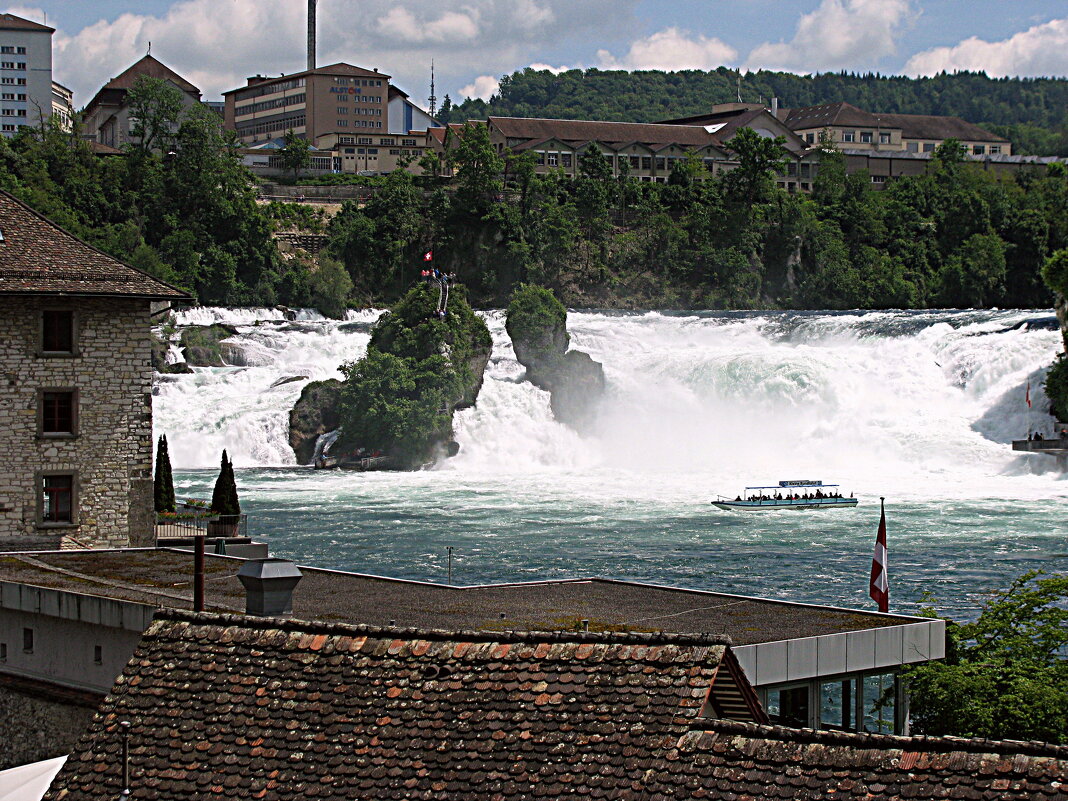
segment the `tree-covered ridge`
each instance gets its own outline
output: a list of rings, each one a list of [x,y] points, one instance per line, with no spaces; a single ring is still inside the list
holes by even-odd
[[[781,107],[801,107],[843,101],[872,112],[957,116],[1012,139],[1019,152],[1068,155],[1068,78],[991,78],[984,73],[963,72],[919,78],[870,74],[830,73],[807,75],[762,70],[743,74],[722,66],[715,71],[638,71],[570,70],[559,74],[528,68],[501,78],[499,93],[487,103],[475,98],[454,106],[448,99],[439,117],[444,122],[460,122],[490,115],[648,122],[707,113],[713,104],[735,101],[740,93],[746,103],[778,99]]]
[[[419,261],[422,248],[433,248],[435,263],[457,274],[478,306],[504,306],[520,282],[549,288],[566,306],[645,308],[874,308],[1049,307],[1053,296],[1039,274],[1048,255],[1068,246],[1068,178],[1063,164],[1028,168],[1014,175],[995,174],[964,161],[962,145],[949,140],[937,151],[928,174],[896,179],[877,191],[865,171],[847,175],[842,154],[825,145],[811,196],[778,189],[773,178],[782,155],[780,145],[743,128],[729,143],[739,167],[712,177],[699,160],[677,161],[666,185],[613,176],[596,147],[581,152],[575,178],[559,172],[538,175],[533,153],[497,156],[484,126],[471,125],[456,133],[446,157],[456,170],[455,187],[415,191],[410,175],[393,174],[367,205],[348,203],[330,224],[330,251],[352,273],[354,282],[386,300]]]

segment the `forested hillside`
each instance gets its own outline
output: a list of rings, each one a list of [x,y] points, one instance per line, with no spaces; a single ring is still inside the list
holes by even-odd
[[[1068,156],[1068,78],[993,79],[982,73],[941,74],[928,78],[830,73],[807,76],[783,72],[759,71],[742,75],[740,90],[743,101],[756,102],[777,97],[784,108],[845,101],[872,112],[954,115],[984,126],[1014,141],[1018,152]],[[454,107],[448,98],[439,115],[444,122],[460,122],[489,115],[649,122],[704,113],[715,103],[735,101],[739,91],[739,72],[722,67],[714,71],[634,71],[571,70],[559,74],[529,69],[503,77],[499,94],[488,102],[470,99]]]

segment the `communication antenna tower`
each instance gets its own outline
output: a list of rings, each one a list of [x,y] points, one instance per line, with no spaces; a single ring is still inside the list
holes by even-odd
[[[435,91],[434,62],[432,58],[430,85],[430,94],[428,98],[429,114],[431,117],[435,117],[437,106],[437,99]]]

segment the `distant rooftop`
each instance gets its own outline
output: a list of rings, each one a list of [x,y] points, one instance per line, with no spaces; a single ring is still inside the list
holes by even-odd
[[[43,32],[54,33],[55,29],[43,24],[37,23],[9,13],[4,13],[0,15],[0,30],[39,31]]]
[[[328,622],[357,622],[368,625],[501,631],[575,630],[586,619],[591,631],[619,631],[720,634],[729,636],[737,646],[916,623],[915,618],[598,578],[460,587],[313,568],[301,567],[304,576],[294,594],[294,616],[299,619]],[[0,554],[0,581],[22,583],[172,608],[191,609],[192,555],[184,551],[140,549]],[[207,561],[207,606],[210,611],[244,613],[245,593],[236,576],[240,560],[209,555]]]

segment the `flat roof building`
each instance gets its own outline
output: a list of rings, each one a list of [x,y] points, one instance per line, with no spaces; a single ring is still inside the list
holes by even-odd
[[[595,578],[461,587],[302,567],[302,577],[292,597],[292,615],[301,620],[387,627],[480,631],[487,635],[544,631],[630,632],[650,636],[695,634],[730,638],[732,654],[773,722],[856,731],[901,732],[906,729],[907,703],[895,675],[903,665],[944,657],[944,621]],[[7,661],[0,664],[0,697],[7,679],[18,684],[9,691],[21,698],[34,687],[38,693],[79,692],[101,699],[121,670],[158,608],[190,609],[192,604],[191,554],[174,550],[139,549],[0,554],[0,643],[7,643]],[[206,610],[237,615],[244,613],[248,596],[237,575],[242,559],[208,555]],[[22,754],[23,762],[57,755],[40,749]],[[29,651],[15,647],[29,635],[33,642]],[[884,708],[875,705],[885,693],[893,700]]]
[[[9,137],[14,135],[20,127],[39,125],[51,116],[53,105],[52,52],[51,38],[55,29],[9,13],[2,13],[0,17],[0,135]]]
[[[226,128],[234,130],[243,144],[255,144],[284,136],[289,130],[313,143],[324,133],[350,132],[354,135],[389,134],[389,75],[343,63],[272,78],[258,75],[248,78],[247,86],[224,92]]]

